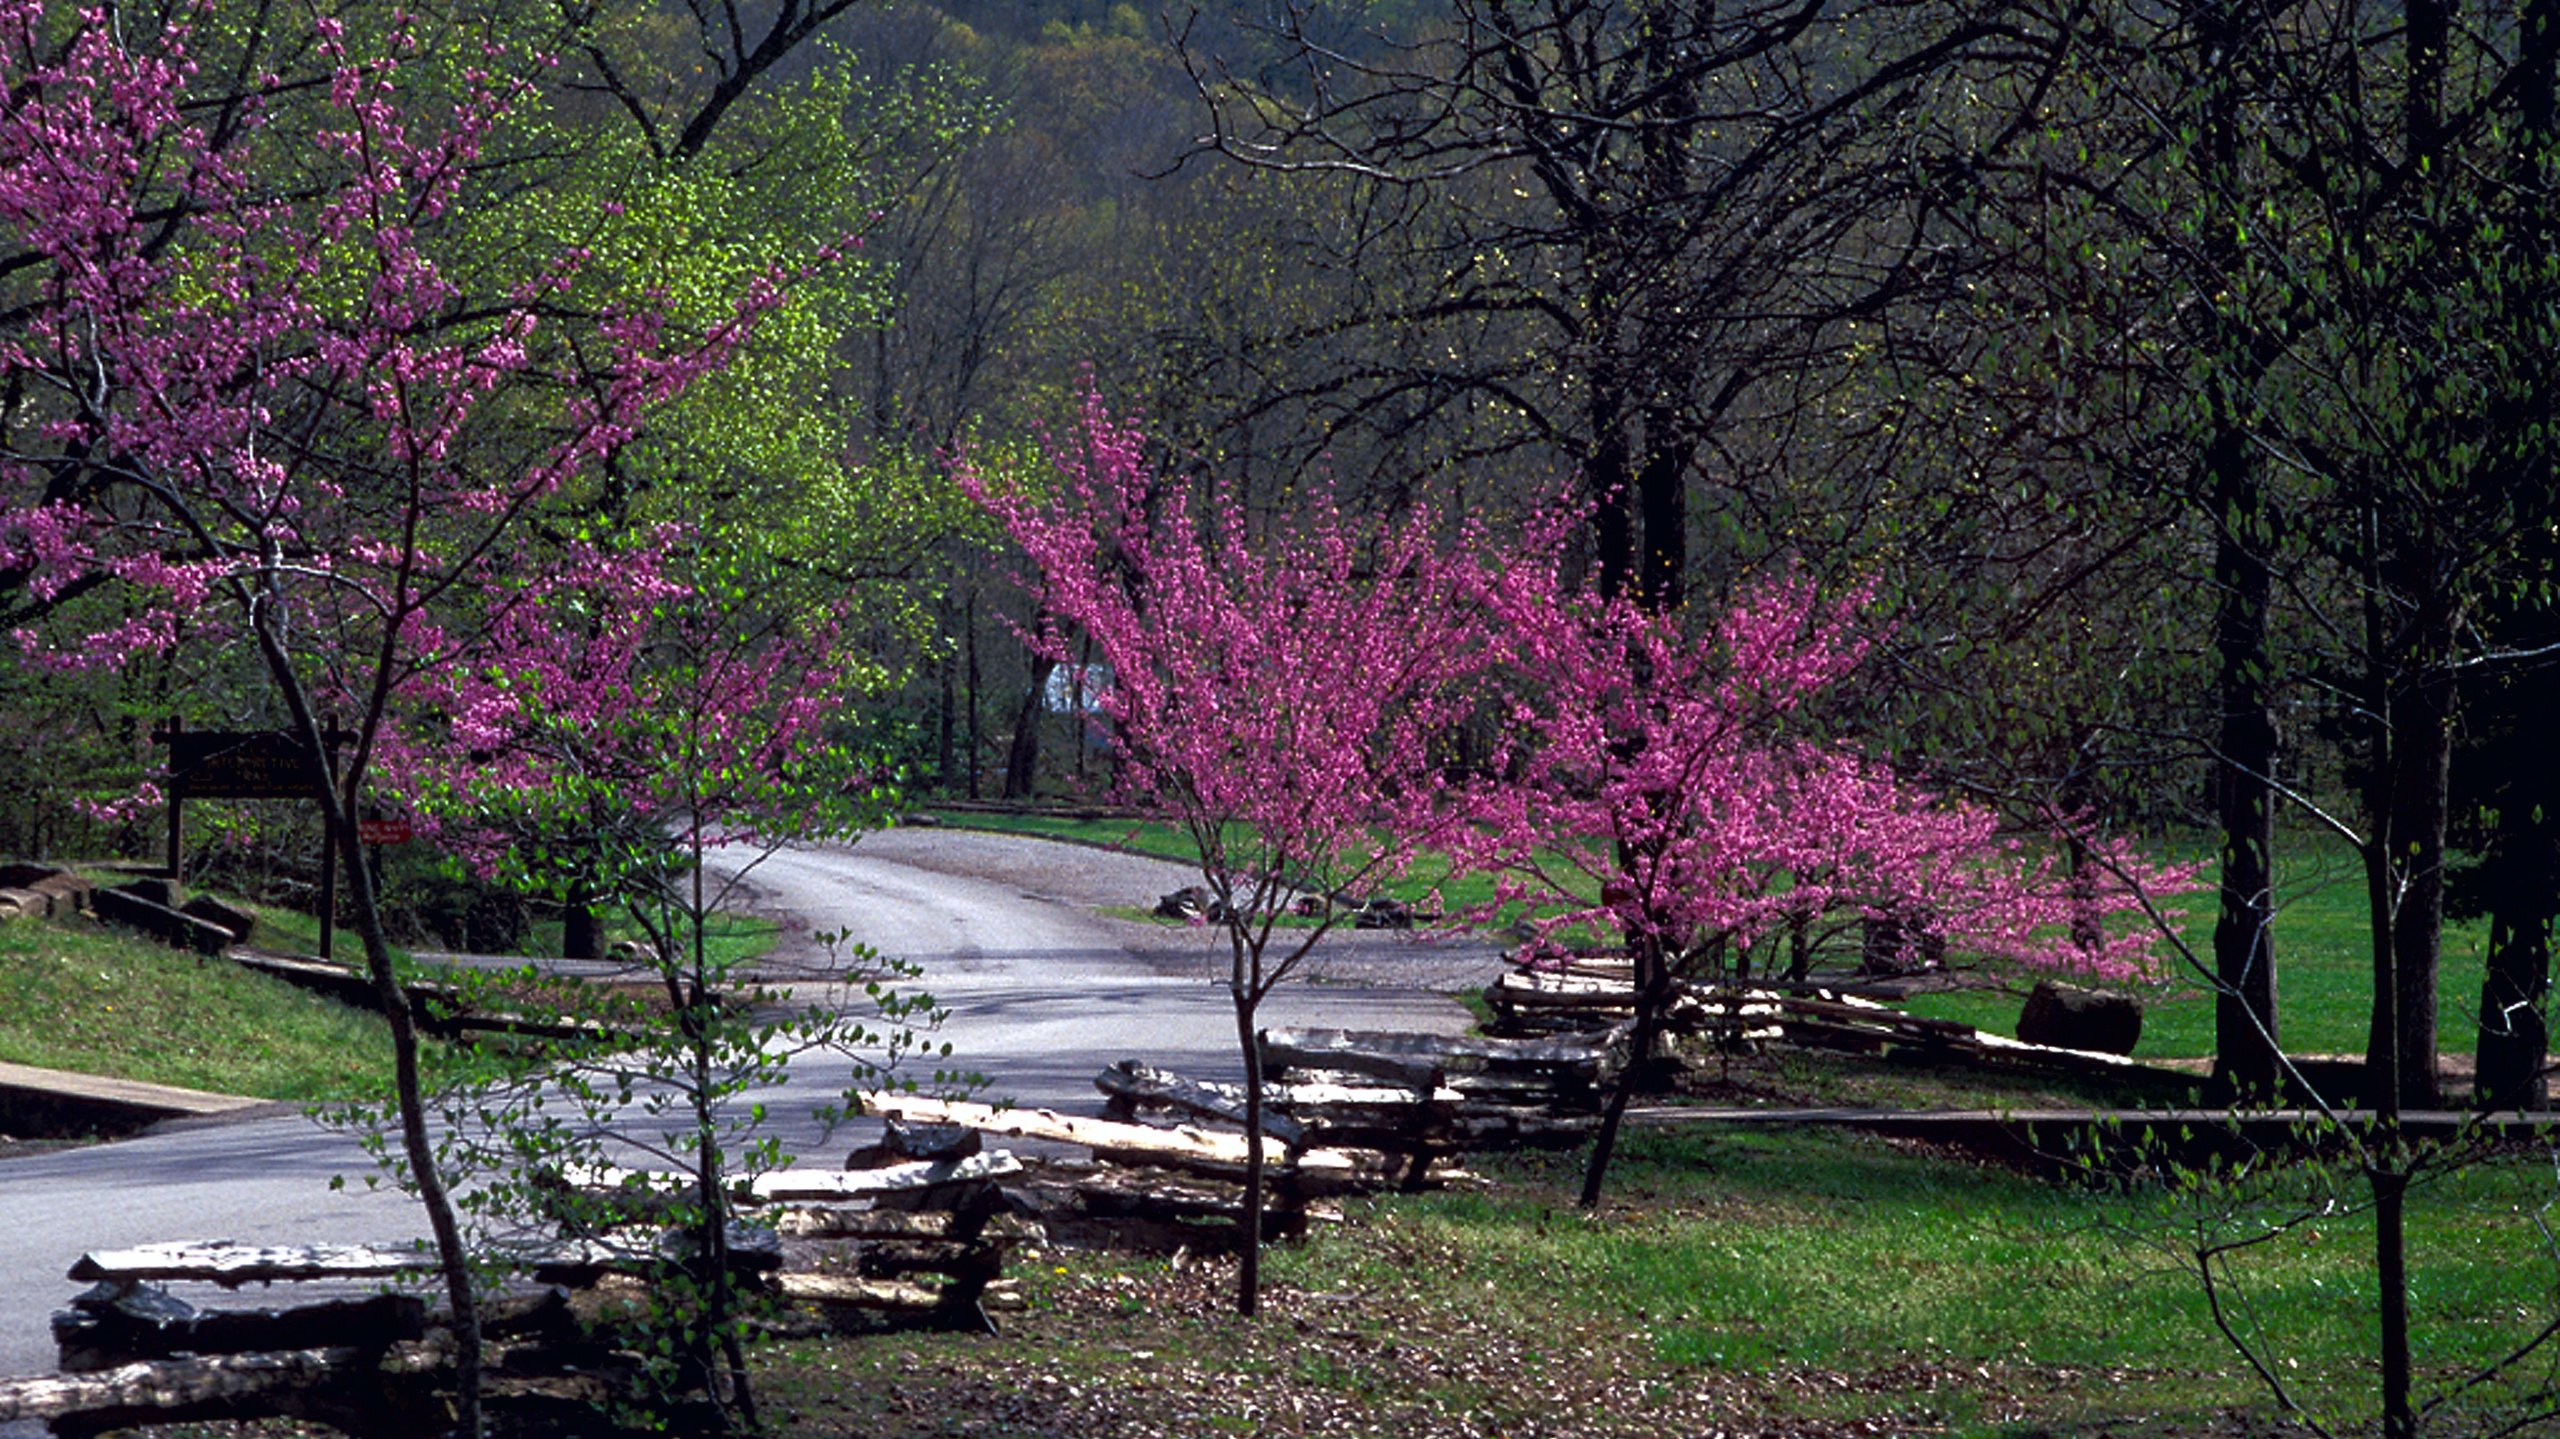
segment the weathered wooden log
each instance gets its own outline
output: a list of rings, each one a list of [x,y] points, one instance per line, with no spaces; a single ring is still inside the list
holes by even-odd
[[[1781,1028],[1791,1042],[1870,1053],[1891,1049],[1954,1055],[1979,1056],[1984,1037],[1967,1027],[1956,1031],[1914,1028],[1860,1019],[1839,1019],[1791,1014],[1782,1019]]]
[[[1045,1110],[999,1109],[988,1105],[882,1093],[861,1097],[869,1112],[966,1124],[993,1134],[1074,1144],[1090,1149],[1099,1156],[1225,1178],[1242,1176],[1247,1159],[1245,1135],[1209,1132],[1188,1126],[1169,1129],[1059,1114]],[[1266,1163],[1276,1183],[1328,1189],[1371,1186],[1383,1180],[1382,1165],[1339,1150],[1266,1151]]]
[[[224,1241],[174,1242],[84,1254],[67,1272],[71,1280],[131,1282],[186,1280],[210,1282],[233,1288],[251,1282],[382,1278],[433,1268],[433,1255],[422,1247],[398,1248],[347,1245],[263,1246]]]
[[[1783,1015],[1828,1019],[1851,1024],[1875,1025],[1916,1035],[1961,1041],[1971,1039],[1977,1032],[1974,1027],[1960,1022],[1917,1016],[1886,1005],[1851,999],[1762,994],[1754,996],[1753,1004],[1770,1006]],[[1722,1003],[1720,999],[1702,991],[1695,996],[1710,1007]]]
[[[878,1198],[894,1193],[939,1190],[986,1183],[1021,1171],[1021,1162],[1012,1153],[999,1149],[955,1160],[915,1162],[862,1170],[789,1169],[757,1175],[749,1186],[754,1197],[761,1202],[818,1201]]]
[[[1033,1185],[1028,1192],[1045,1213],[1061,1221],[1098,1220],[1117,1225],[1131,1220],[1177,1228],[1168,1231],[1192,1237],[1196,1232],[1188,1226],[1211,1226],[1212,1244],[1230,1241],[1243,1212],[1240,1190],[1223,1184],[1202,1184],[1183,1177],[1114,1168],[1097,1168],[1091,1172]],[[1262,1231],[1269,1240],[1301,1235],[1310,1216],[1329,1212],[1286,1201],[1265,1208]]]
[[[777,1230],[790,1238],[906,1240],[959,1239],[1009,1247],[1025,1243],[1042,1244],[1048,1240],[1045,1232],[1037,1222],[1016,1215],[996,1214],[974,1221],[968,1216],[942,1212],[906,1212],[819,1205],[789,1207],[775,1216]]]
[[[1307,1029],[1268,1029],[1261,1036],[1267,1069],[1276,1060],[1280,1069],[1365,1069],[1363,1059],[1393,1057],[1441,1067],[1455,1086],[1464,1073],[1551,1072],[1595,1083],[1623,1064],[1626,1025],[1581,1040],[1507,1040],[1482,1037]]]
[[[907,1312],[928,1312],[972,1301],[988,1311],[1018,1311],[1027,1307],[1027,1301],[1017,1282],[997,1279],[965,1298],[934,1287],[901,1281],[788,1271],[776,1278],[777,1290],[785,1299],[819,1306]]]
[[[425,1334],[426,1307],[419,1297],[395,1294],[317,1301],[300,1306],[200,1312],[158,1289],[103,1284],[72,1302],[74,1308],[52,1315],[52,1327],[64,1372],[98,1372],[129,1362],[188,1354],[202,1355],[352,1346],[379,1350]]]
[[[1492,1004],[1518,1007],[1633,1010],[1636,996],[1632,983],[1585,976],[1513,972],[1505,973],[1486,987],[1486,999]]]
[[[1094,1080],[1097,1089],[1119,1106],[1131,1111],[1148,1107],[1168,1109],[1243,1126],[1246,1118],[1246,1097],[1242,1087],[1192,1080],[1178,1074],[1124,1059],[1102,1070]],[[1305,1125],[1273,1105],[1268,1085],[1261,1122],[1265,1134],[1287,1146],[1306,1143]]]
[[[886,1241],[863,1241],[854,1253],[855,1268],[863,1277],[898,1278],[915,1274],[938,1274],[963,1283],[984,1284],[1001,1274],[1004,1252],[1000,1247],[953,1240]]]
[[[78,1415],[89,1432],[129,1422],[171,1422],[197,1412],[228,1412],[250,1401],[290,1391],[336,1383],[350,1370],[372,1363],[378,1356],[374,1351],[350,1346],[135,1362],[104,1371],[0,1381],[0,1423],[24,1420],[59,1420]]]
[[[1563,1146],[1581,1143],[1588,1138],[1598,1122],[1598,1110],[1559,1113],[1551,1108],[1470,1104],[1451,1118],[1448,1131],[1449,1140],[1457,1147]]]

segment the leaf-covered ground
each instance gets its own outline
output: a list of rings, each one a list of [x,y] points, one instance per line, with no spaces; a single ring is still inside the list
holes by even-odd
[[[1432,1303],[1274,1284],[1256,1322],[1232,1316],[1231,1265],[1201,1261],[1138,1274],[1053,1276],[1038,1311],[1008,1319],[1002,1339],[912,1336],[793,1346],[769,1359],[768,1391],[783,1406],[785,1435],[886,1439],[1178,1439],[1223,1434],[1395,1437],[1399,1439],[1700,1439],[1712,1436],[1824,1439],[1923,1434],[2270,1437],[2290,1431],[2247,1415],[2089,1415],[2089,1397],[2132,1393],[2161,1378],[2142,1369],[1950,1363],[1908,1359],[1849,1370],[1795,1366],[1757,1374],[1663,1366],[1642,1336],[1595,1322],[1529,1334]]]

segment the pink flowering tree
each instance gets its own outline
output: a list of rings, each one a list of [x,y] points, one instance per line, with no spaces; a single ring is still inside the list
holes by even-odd
[[[1512,753],[1503,776],[1476,792],[1464,861],[1504,874],[1507,894],[1530,901],[1539,927],[1614,935],[1633,963],[1635,1058],[1610,1099],[1586,1175],[1583,1203],[1597,1204],[1624,1107],[1654,1053],[1679,982],[1720,969],[1741,977],[1756,946],[1821,925],[1857,924],[1912,956],[1947,948],[2003,963],[2121,978],[2151,974],[2156,930],[2143,922],[2143,891],[2178,887],[2186,876],[2150,866],[2118,845],[2103,845],[2105,881],[2056,861],[2060,847],[2006,832],[1993,813],[1915,787],[1880,759],[1823,733],[1815,703],[1851,675],[1865,651],[1856,629],[1864,594],[1826,600],[1798,578],[1753,587],[1694,635],[1675,617],[1569,590],[1548,563],[1506,565],[1485,594],[1510,643]]]
[[[1238,1311],[1255,1312],[1264,1174],[1258,1008],[1339,918],[1335,904],[1310,905],[1313,922],[1293,928],[1283,920],[1297,897],[1357,894],[1396,876],[1460,822],[1436,744],[1472,711],[1494,653],[1483,612],[1469,602],[1464,553],[1437,545],[1426,523],[1366,524],[1339,513],[1319,491],[1292,513],[1249,517],[1231,493],[1196,495],[1188,478],[1159,474],[1140,434],[1090,398],[1073,441],[1053,455],[1058,488],[1046,496],[1010,491],[964,459],[959,482],[1000,520],[1035,565],[1042,609],[1081,632],[1111,672],[1102,704],[1114,728],[1120,794],[1180,827],[1190,838],[1230,954],[1229,991],[1245,1074],[1247,1154]],[[1039,640],[1063,658],[1063,639],[1053,631]]]
[[[573,479],[610,463],[652,411],[725,362],[780,295],[780,276],[757,286],[716,326],[682,334],[648,311],[579,313],[574,252],[535,265],[500,304],[469,303],[421,241],[470,198],[475,159],[524,89],[503,67],[539,62],[493,51],[428,125],[403,108],[400,75],[418,42],[396,24],[379,52],[355,53],[335,20],[315,19],[315,48],[330,75],[322,120],[263,157],[258,93],[195,105],[186,13],[162,28],[96,11],[68,20],[37,0],[0,0],[0,221],[15,240],[7,331],[1,332],[0,583],[24,621],[13,637],[25,663],[41,668],[111,668],[187,644],[228,650],[261,678],[269,720],[298,738],[347,865],[351,913],[394,1043],[401,1149],[421,1193],[459,1325],[463,1429],[477,1432],[478,1340],[468,1267],[427,1124],[414,1023],[393,965],[355,823],[373,801],[380,761],[405,745],[403,696],[510,643],[488,600],[539,568],[576,562],[544,545],[546,513]],[[260,161],[293,164],[290,184],[257,173]],[[353,731],[342,748],[323,743],[333,721]]]
[[[844,837],[878,824],[894,797],[877,768],[841,740],[839,713],[878,678],[852,646],[847,599],[798,583],[779,567],[666,526],[607,550],[573,546],[566,565],[507,579],[484,598],[491,634],[478,655],[403,692],[397,750],[383,755],[381,794],[485,876],[527,894],[604,901],[645,935],[634,965],[658,990],[648,1001],[506,974],[511,1008],[549,997],[579,1031],[552,1044],[537,1072],[502,1063],[441,1094],[447,1161],[468,1182],[465,1203],[496,1251],[528,1222],[608,1247],[681,1234],[686,1262],[665,1269],[618,1339],[643,1357],[632,1404],[681,1430],[756,1430],[759,1422],[744,1346],[763,1314],[755,1293],[736,1283],[731,1248],[739,1185],[787,1162],[754,1095],[809,1058],[850,1060],[855,1087],[874,1088],[921,1050],[921,1032],[938,1019],[929,996],[897,985],[914,972],[853,954],[823,1000],[770,988],[711,942],[711,928],[761,860],[787,841]],[[654,1175],[684,1175],[681,1193],[636,1173],[620,1188],[562,1190],[558,1176],[637,1162]]]

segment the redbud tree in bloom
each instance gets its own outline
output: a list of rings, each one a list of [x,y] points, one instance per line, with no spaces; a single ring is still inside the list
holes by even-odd
[[[262,154],[260,82],[198,104],[187,11],[163,28],[93,10],[63,25],[37,0],[0,0],[0,224],[15,241],[0,387],[12,399],[0,461],[0,587],[26,622],[12,638],[34,667],[118,667],[188,645],[227,650],[263,679],[265,721],[297,735],[348,864],[351,910],[394,1041],[403,1149],[433,1228],[459,1324],[464,1428],[477,1430],[477,1334],[466,1259],[426,1126],[412,1020],[396,977],[354,824],[375,794],[378,760],[402,750],[404,702],[457,666],[504,667],[511,638],[488,597],[521,589],[525,568],[577,563],[538,542],[545,510],[572,479],[610,462],[656,408],[723,363],[781,297],[781,276],[760,284],[708,333],[678,334],[655,313],[587,311],[566,343],[545,316],[579,315],[574,252],[534,264],[510,296],[466,296],[423,241],[470,193],[475,158],[525,90],[503,67],[539,62],[490,51],[457,102],[426,121],[404,109],[399,78],[418,42],[395,26],[380,53],[355,54],[335,19],[312,22],[331,81],[317,132]],[[333,755],[322,736],[332,719],[354,732]]]
[[[1632,961],[1637,999],[1633,1064],[1612,1097],[1586,1178],[1584,1202],[1596,1204],[1622,1110],[1657,1042],[1678,981],[1724,965],[1739,976],[1755,946],[1815,929],[1872,924],[1904,949],[1950,950],[1991,962],[2119,979],[2151,976],[2155,937],[2143,895],[2185,886],[2188,873],[2149,865],[2118,843],[2098,846],[2104,880],[2063,872],[2056,843],[2007,832],[1995,814],[1913,785],[1885,761],[1826,733],[1814,716],[1820,697],[1849,679],[1866,651],[1857,629],[1866,594],[1825,599],[1806,581],[1788,576],[1753,585],[1694,634],[1675,616],[1571,590],[1552,564],[1528,559],[1494,573],[1484,597],[1509,645],[1507,721],[1513,746],[1502,773],[1476,793],[1464,862],[1505,874],[1507,895],[1531,901],[1540,927],[1613,935]]]
[[[838,709],[877,676],[851,643],[850,600],[668,525],[603,549],[573,544],[560,566],[507,574],[484,597],[490,640],[476,660],[422,679],[401,701],[418,709],[384,758],[384,786],[436,831],[440,845],[516,891],[610,901],[649,938],[634,966],[660,989],[655,1005],[572,991],[570,1014],[594,1022],[549,1047],[538,1072],[505,1064],[441,1095],[447,1156],[466,1184],[465,1205],[497,1240],[528,1220],[610,1247],[677,1229],[701,1261],[655,1285],[647,1312],[622,1337],[642,1357],[633,1398],[668,1415],[701,1397],[733,1428],[757,1426],[744,1342],[759,1317],[757,1296],[736,1284],[728,1253],[738,1185],[787,1161],[752,1096],[816,1053],[853,1060],[855,1083],[869,1088],[917,1050],[919,1029],[936,1019],[930,997],[889,983],[914,971],[875,965],[822,1001],[765,988],[708,942],[708,930],[759,861],[787,841],[844,837],[879,823],[893,797],[866,758],[839,740]],[[636,1183],[611,1192],[562,1195],[556,1175],[636,1162],[688,1177],[682,1193]]]
[[[1238,1309],[1254,1312],[1263,1176],[1257,1007],[1337,919],[1330,903],[1307,928],[1279,925],[1294,896],[1359,893],[1403,871],[1460,821],[1436,747],[1473,708],[1494,654],[1492,629],[1469,595],[1467,550],[1440,547],[1423,519],[1388,525],[1346,517],[1317,489],[1287,513],[1249,516],[1235,495],[1156,470],[1141,434],[1089,398],[1072,441],[1052,455],[1058,486],[1046,496],[1012,490],[964,459],[959,482],[1001,521],[1035,566],[1040,608],[1085,635],[1111,672],[1101,703],[1113,725],[1121,796],[1179,826],[1190,838],[1230,951],[1229,992],[1246,1075],[1248,1155]],[[1039,638],[1064,657],[1054,631]]]

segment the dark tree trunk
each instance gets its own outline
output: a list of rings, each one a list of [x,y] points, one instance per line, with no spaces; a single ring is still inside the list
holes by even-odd
[[[2541,1102],[2539,1078],[2549,1050],[2548,1000],[2553,922],[2560,909],[2560,763],[2545,745],[2530,743],[2514,747],[2489,848],[2493,877],[2490,935],[2476,1053],[2476,1102],[2484,1109],[2521,1108]],[[2518,100],[2517,187],[2526,199],[2521,252],[2545,255],[2554,237],[2550,150],[2560,132],[2560,0],[2525,0],[2521,12]],[[2545,671],[2532,674],[2508,695],[2511,726],[2520,731],[2539,729],[2545,698],[2560,690]],[[2547,499],[2553,494],[2552,440],[2545,426],[2518,457],[2522,493]],[[2509,418],[2508,429],[2527,434],[2538,415],[2518,413]],[[2540,303],[2542,296],[2528,292],[2523,303]]]
[[[2444,916],[2455,690],[2451,660],[2453,619],[2440,599],[2426,599],[2414,673],[2395,717],[2399,731],[2393,742],[2393,854],[2399,891],[2393,944],[2399,992],[2396,1005],[2401,1105],[2413,1109],[2437,1108],[2442,1097],[2438,1073],[2438,984]]]
[[[2550,1046],[2546,1004],[2550,986],[2551,918],[2547,899],[2539,904],[2518,904],[2519,913],[2501,910],[2492,916],[2476,1054],[2476,1104],[2484,1110],[2538,1108],[2542,1100],[2538,1081]],[[2560,880],[2560,873],[2546,866],[2544,880]]]
[[[984,753],[981,720],[983,712],[981,676],[976,623],[977,595],[974,585],[969,592],[964,615],[964,643],[966,667],[966,794],[972,801],[982,798],[981,768]]]
[[[1266,1183],[1265,1137],[1262,1133],[1263,1111],[1263,1063],[1256,1032],[1257,1003],[1252,995],[1253,977],[1242,976],[1231,994],[1235,1021],[1245,1068],[1245,1103],[1246,1169],[1239,1215],[1239,1266],[1236,1297],[1237,1314],[1250,1318],[1258,1312],[1259,1268]],[[1240,970],[1246,961],[1237,960]]]
[[[1614,369],[1596,366],[1587,411],[1592,429],[1585,479],[1594,503],[1596,587],[1602,599],[1613,600],[1630,592],[1637,571],[1637,502],[1630,480],[1630,455],[1623,408]]]
[[[1029,798],[1035,789],[1040,752],[1041,730],[1046,686],[1056,662],[1042,657],[1033,657],[1030,680],[1017,713],[1007,760],[1002,797],[1008,801]]]
[[[1586,1170],[1579,1201],[1585,1209],[1598,1207],[1626,1110],[1635,1091],[1653,1080],[1655,1047],[1660,1041],[1663,1020],[1673,991],[1668,963],[1659,943],[1647,936],[1633,945],[1635,1012],[1628,1059],[1606,1105]]]
[[[2217,989],[2216,1072],[2223,1089],[2241,1097],[2272,1097],[2280,1081],[2281,1051],[2273,945],[2273,784],[2279,741],[2272,708],[2267,631],[2272,575],[2263,551],[2269,539],[2257,475],[2250,461],[2246,436],[2226,422],[2207,452],[2219,522],[2214,569],[2220,599],[2216,627],[2218,725],[2217,810],[2221,830],[2219,904],[2214,940]]]
[[[566,959],[595,959],[601,956],[603,948],[601,924],[591,896],[583,892],[571,894],[563,909],[562,957]]]

